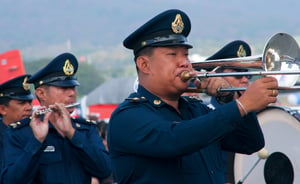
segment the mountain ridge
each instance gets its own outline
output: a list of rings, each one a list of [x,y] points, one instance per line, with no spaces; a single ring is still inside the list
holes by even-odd
[[[145,1],[132,0],[120,1],[114,0],[110,1],[98,0],[83,1],[79,0],[46,0],[42,1],[36,0],[28,0],[24,1],[12,0],[0,0],[0,24],[4,25],[0,35],[0,52],[16,48],[20,49],[25,59],[29,60],[46,57],[50,57],[64,51],[71,51],[81,55],[86,55],[101,51],[105,51],[109,52],[110,48],[120,47],[124,38],[139,26],[157,14],[167,9],[175,8],[183,10],[190,16],[192,24],[192,30],[189,37],[190,42],[194,45],[195,52],[208,55],[227,42],[236,39],[240,39],[248,41],[255,51],[259,53],[268,38],[277,32],[287,32],[294,36],[300,35],[299,20],[296,15],[297,7],[300,7],[300,2],[296,0],[288,0],[284,2],[279,2],[268,0],[262,2],[257,0],[246,2],[235,0],[222,1],[218,0],[205,1],[191,0],[186,1],[180,0],[167,0],[163,1],[159,0]]]

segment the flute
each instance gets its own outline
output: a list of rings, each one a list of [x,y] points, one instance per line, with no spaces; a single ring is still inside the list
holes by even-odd
[[[42,115],[48,112],[51,112],[53,110],[50,108],[45,108],[47,109],[43,109],[35,112],[36,115]],[[65,106],[65,108],[70,108],[75,107],[81,104],[77,102],[75,103],[73,103]]]

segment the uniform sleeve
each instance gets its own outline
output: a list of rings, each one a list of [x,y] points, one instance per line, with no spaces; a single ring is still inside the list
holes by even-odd
[[[31,183],[35,176],[38,171],[38,165],[36,163],[42,151],[45,147],[45,145],[41,143],[34,137],[32,133],[25,136],[25,138],[21,138],[18,136],[13,134],[11,130],[8,130],[5,135],[3,141],[3,145],[5,148],[3,151],[3,161],[1,171],[1,183],[5,184],[20,183]]]
[[[172,121],[164,119],[154,111],[142,105],[137,106],[123,110],[122,109],[114,113],[110,120],[108,132],[108,137],[109,149],[115,152],[121,153],[123,152],[158,157],[175,157],[196,151],[210,144],[220,140],[227,134],[235,129],[237,125],[245,121],[241,116],[237,106],[235,102],[231,102],[223,106],[223,107],[204,115],[202,115],[190,120]]]
[[[234,152],[246,154],[251,154],[260,150],[265,145],[263,133],[257,119],[256,113],[251,113],[249,114],[243,118],[244,122],[240,124],[239,125],[236,129],[225,138],[222,144],[224,150]]]
[[[95,176],[99,178],[103,178],[108,177],[111,173],[111,162],[109,154],[105,149],[105,148],[102,142],[102,138],[99,135],[96,128],[97,127],[91,126],[89,128],[83,131],[77,130],[76,130],[74,135],[71,141],[74,146],[74,150],[73,151],[75,155],[76,153],[77,158],[82,161],[83,164],[87,171],[91,173],[92,176]]]

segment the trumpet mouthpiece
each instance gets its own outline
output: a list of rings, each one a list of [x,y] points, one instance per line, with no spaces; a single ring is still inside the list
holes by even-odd
[[[189,73],[191,72],[185,71],[183,73],[182,71],[180,78],[181,76],[181,80],[185,82],[192,78],[193,76]]]

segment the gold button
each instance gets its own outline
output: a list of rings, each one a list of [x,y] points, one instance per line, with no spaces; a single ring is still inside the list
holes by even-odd
[[[152,102],[156,105],[160,105],[161,104],[161,100],[157,100],[157,99]]]
[[[146,41],[142,41],[141,44],[141,46],[146,46],[147,44],[147,42]]]

